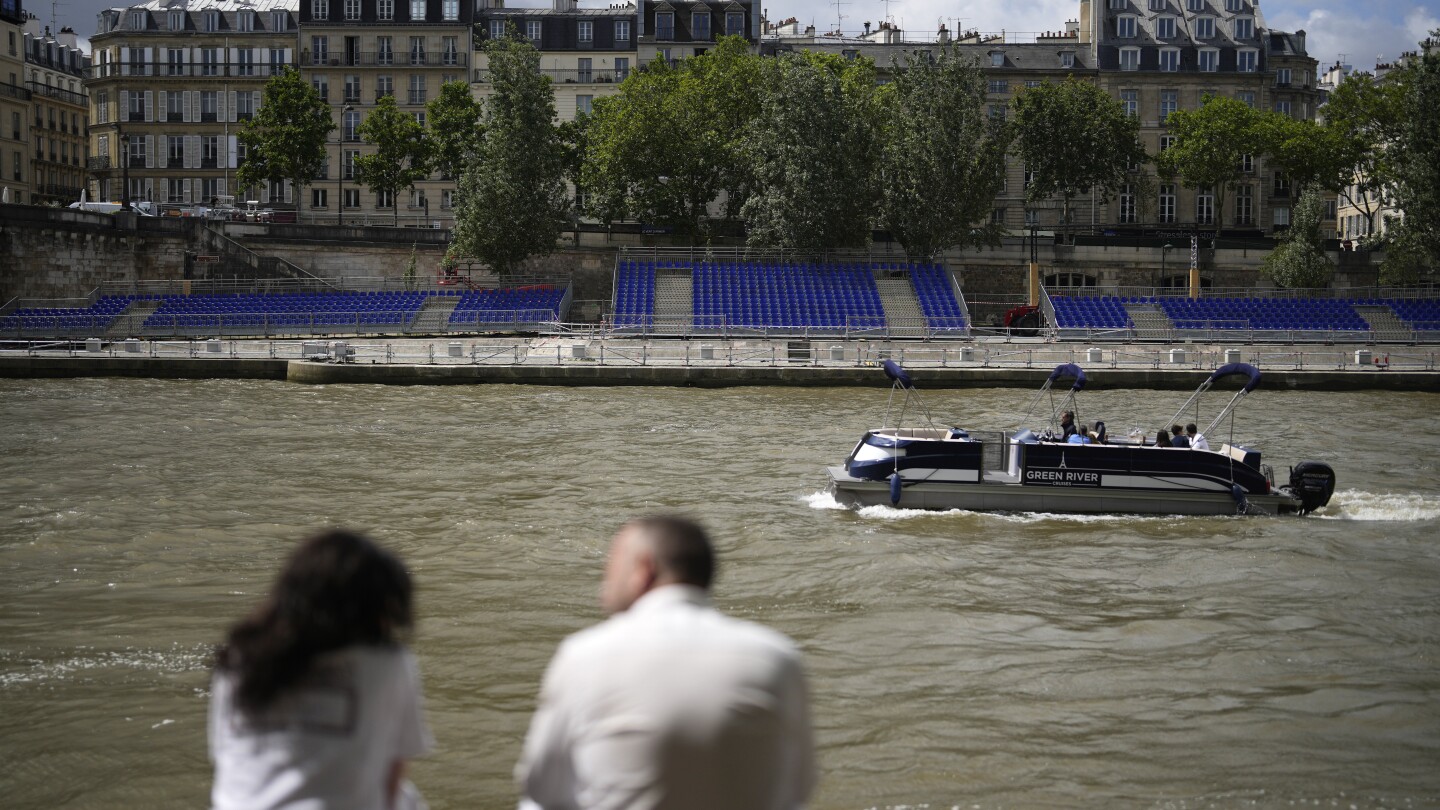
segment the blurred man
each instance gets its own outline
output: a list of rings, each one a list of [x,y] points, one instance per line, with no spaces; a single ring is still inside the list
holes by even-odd
[[[635,808],[639,810],[789,810],[802,807],[817,781],[806,686],[799,653],[789,638],[756,624],[727,617],[710,606],[709,590],[715,567],[712,545],[699,525],[679,517],[648,517],[626,523],[612,541],[601,590],[601,605],[611,618],[564,640],[545,674],[539,702],[517,770],[523,808]]]

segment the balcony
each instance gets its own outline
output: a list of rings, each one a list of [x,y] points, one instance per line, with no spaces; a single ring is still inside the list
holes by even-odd
[[[86,161],[86,168],[90,171],[104,171],[112,169],[110,156],[89,156]]]
[[[73,105],[82,107],[86,105],[86,98],[82,94],[51,86],[30,82],[29,89],[32,95],[39,95],[58,100]]]
[[[353,52],[325,57],[323,62],[316,62],[317,65],[327,64],[339,67],[381,67],[404,66],[437,67],[468,66],[468,52],[425,52],[417,53],[409,52],[379,51],[377,52]]]
[[[247,78],[266,78],[280,73],[289,64],[255,63],[202,63],[175,65],[164,63],[122,64],[95,65],[88,69],[86,78],[93,80],[132,76],[144,76],[159,80],[198,78],[240,77]]]
[[[554,84],[609,84],[622,82],[635,68],[611,69],[592,68],[588,70],[580,69],[546,69],[539,71],[544,75],[549,76]],[[474,69],[473,74],[473,81],[477,83],[489,83],[491,79],[488,69]]]
[[[32,97],[30,91],[16,85],[10,84],[0,84],[0,97],[8,97],[20,100],[27,101]]]

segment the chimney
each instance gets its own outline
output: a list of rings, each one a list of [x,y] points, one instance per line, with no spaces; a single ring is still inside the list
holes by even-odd
[[[946,25],[942,23],[939,29],[937,39],[940,44],[948,44],[950,41],[950,33]]]
[[[867,37],[870,33],[871,27],[871,22],[867,20],[864,23],[864,32]]]
[[[1079,20],[1067,20],[1065,24],[1065,32],[1067,36],[1078,36],[1079,30]]]
[[[1306,54],[1306,31],[1302,30],[1295,31],[1294,36],[1297,45],[1297,49],[1300,54]]]
[[[78,41],[76,33],[71,27],[66,26],[62,28],[56,40],[63,46],[69,48],[78,48]]]

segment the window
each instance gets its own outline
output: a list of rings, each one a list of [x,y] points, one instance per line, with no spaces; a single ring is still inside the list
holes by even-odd
[[[1234,38],[1238,41],[1252,38],[1254,34],[1254,20],[1250,17],[1237,17],[1234,21]]]
[[[1226,10],[1232,12],[1238,12],[1246,10],[1242,0],[1225,0],[1225,6]]]
[[[346,75],[344,78],[344,90],[343,101],[348,103],[360,101],[361,89],[361,80],[359,75]]]
[[[1003,94],[1008,92],[1008,81],[1004,79],[990,79],[987,85],[988,92],[992,94]]]
[[[594,25],[593,21],[583,20],[578,22],[577,32],[578,40],[582,44],[589,44],[593,43],[593,31]]]
[[[454,198],[454,189],[444,189],[441,193],[441,202],[440,206],[442,210],[448,210],[453,208]]]
[[[97,123],[110,123],[109,91],[98,91],[96,94],[96,102],[95,104]],[[16,113],[17,119],[15,123],[15,133],[14,138],[18,141],[20,137],[19,130],[18,113]],[[103,149],[102,154],[107,153]]]
[[[1162,152],[1166,151],[1173,146],[1177,136],[1169,135],[1159,137],[1159,151]]]
[[[213,202],[220,193],[219,178],[203,178],[202,185],[203,195],[202,200]]]
[[[1061,68],[1073,68],[1075,65],[1075,54],[1071,51],[1061,51],[1060,56]]]
[[[1033,172],[1027,168],[1023,171],[1022,189],[1028,189],[1033,181]]]
[[[327,189],[319,188],[312,188],[312,208],[328,208],[327,200],[328,198]]]
[[[1123,224],[1134,224],[1137,220],[1135,187],[1131,184],[1126,184],[1121,187],[1121,192],[1119,196],[1119,222]]]
[[[423,109],[412,113],[412,116],[415,121],[420,127],[424,128],[426,124],[426,113]]]
[[[583,114],[588,116],[593,110],[593,95],[576,95],[576,111],[577,115]]]
[[[377,5],[377,16],[379,20],[385,21],[389,21],[394,19],[395,0],[378,0]]]
[[[203,13],[203,24],[205,32],[215,32],[219,30],[220,26],[220,16],[218,11],[210,10]]]
[[[348,188],[344,190],[344,198],[343,205],[347,208],[360,208],[360,189]]]
[[[1276,101],[1275,108],[1276,112],[1286,116],[1291,116],[1291,102],[1287,100]]]
[[[425,37],[410,37],[409,42],[410,65],[426,65]]]
[[[526,20],[526,38],[532,42],[539,42],[542,38],[543,29],[541,20]]]
[[[185,50],[178,48],[168,48],[167,53],[166,74],[170,76],[177,76],[184,75],[184,64]]]
[[[216,48],[202,48],[200,52],[201,54],[201,76],[214,76],[219,74],[219,64],[220,50]]]
[[[408,103],[413,105],[426,103],[426,77],[422,74],[411,74],[409,78],[409,82]]]
[[[1216,72],[1218,69],[1218,59],[1219,53],[1218,49],[1206,48],[1198,51],[1198,70],[1202,72]]]
[[[324,36],[312,36],[311,41],[312,65],[323,65],[328,63],[328,37]]]
[[[280,75],[287,63],[286,52],[284,48],[271,48],[269,56],[269,75]]]
[[[1117,18],[1117,32],[1116,34],[1118,38],[1135,38],[1137,31],[1137,18],[1130,15],[1123,15]]]
[[[1166,0],[1149,0],[1149,8],[1153,11],[1164,11],[1167,5]]]
[[[589,83],[593,81],[592,58],[579,58],[577,61],[577,73],[576,80],[581,83]]]
[[[409,7],[409,19],[412,21],[423,21],[426,16],[426,0],[410,0]]]
[[[185,95],[181,92],[171,92],[167,94],[166,107],[166,120],[170,122],[182,122],[184,119],[184,103]]]
[[[1158,199],[1159,207],[1158,222],[1163,223],[1174,223],[1176,215],[1175,209],[1176,203],[1176,186],[1172,184],[1162,184],[1159,188],[1159,194]]]
[[[376,78],[376,100],[386,96],[394,96],[393,81],[393,77],[389,75],[378,75]]]
[[[255,29],[255,15],[253,11],[247,10],[242,10],[237,13],[238,30],[242,32],[253,32]]]
[[[1159,53],[1159,66],[1161,71],[1168,72],[1175,72],[1179,70],[1179,62],[1180,52],[1178,48],[1162,48]]]
[[[1277,230],[1283,228],[1288,228],[1290,224],[1290,208],[1286,207],[1277,207],[1271,210],[1273,215],[1272,220],[1274,226]]]
[[[128,157],[130,167],[143,167],[145,162],[145,158],[148,151],[148,142],[149,136],[130,136]]]
[[[442,65],[447,66],[454,66],[458,64],[458,42],[456,37],[452,36],[447,36],[442,38]]]
[[[1163,123],[1171,113],[1175,112],[1178,108],[1178,91],[1172,90],[1162,90],[1160,96],[1159,120]]]
[[[360,20],[361,14],[361,5],[360,0],[344,0],[344,19],[347,21],[356,21]]]
[[[1253,109],[1256,105],[1256,100],[1255,93],[1250,91],[1242,91],[1237,93],[1237,99]]]
[[[282,32],[288,30],[288,16],[286,12],[282,10],[272,11],[271,18],[271,30],[277,32]]]
[[[328,102],[328,77],[325,75],[312,75],[312,86],[315,90],[321,101]]]
[[[237,121],[243,121],[253,119],[255,112],[255,94],[250,91],[241,91],[237,93],[236,115]]]
[[[347,149],[343,151],[341,168],[344,180],[354,180],[356,176],[356,162],[360,154],[359,150]],[[358,207],[358,198],[356,202],[352,204],[347,202],[347,207]]]
[[[1215,18],[1208,16],[1198,16],[1194,21],[1195,39],[1212,39],[1215,35]]]
[[[1255,167],[1253,154],[1246,153],[1241,155],[1239,170],[1243,173],[1253,173]]]
[[[170,10],[167,14],[167,29],[173,31],[180,31],[184,30],[184,14],[183,10]]]
[[[377,64],[384,66],[392,65],[394,61],[392,37],[388,36],[381,36],[377,38]]]
[[[1040,80],[1028,79],[1024,81],[1024,88],[1033,88],[1041,86],[1044,82]]]
[[[656,22],[656,38],[662,40],[673,40],[675,35],[674,28],[674,12],[657,12],[655,16]]]
[[[184,161],[184,136],[167,136],[167,164],[171,167],[179,167],[183,165]]]
[[[218,109],[218,91],[209,90],[211,91],[200,91],[201,101],[201,121],[206,122],[213,122],[217,121]]]
[[[614,22],[614,39],[616,43],[624,43],[630,41],[630,21],[626,20],[619,20]]]
[[[179,178],[169,178],[167,181],[167,194],[166,201],[170,203],[180,203],[184,202],[183,180]]]
[[[744,12],[731,11],[726,13],[726,27],[725,31],[727,35],[744,35]]]
[[[237,66],[236,75],[241,76],[250,76],[254,75],[254,50],[249,48],[241,48],[236,50],[236,61]]]
[[[360,124],[361,116],[360,112],[352,110],[348,110],[342,112],[342,128],[344,140],[348,142],[358,142],[360,139],[358,132],[358,128]]]
[[[997,207],[992,209],[990,219],[990,223],[993,225],[1002,226],[1005,224],[1006,214],[1006,207]]]
[[[142,10],[132,11],[130,18],[130,28],[137,30],[145,30],[147,27],[147,12]]]
[[[615,75],[616,81],[623,81],[628,77],[630,70],[629,57],[617,57],[615,60]]]
[[[1135,71],[1139,69],[1140,53],[1140,48],[1121,48],[1119,53],[1120,57],[1120,69],[1123,71]]]
[[[1214,224],[1214,210],[1215,198],[1213,190],[1206,188],[1201,188],[1198,193],[1196,199],[1196,223],[1201,224]]]
[[[128,115],[126,120],[132,122],[140,122],[144,121],[144,97],[143,93],[136,91],[129,92],[129,104]]]
[[[1174,17],[1170,16],[1163,16],[1156,19],[1156,37],[1162,39],[1170,39],[1175,37],[1176,33],[1176,21]]]
[[[1096,278],[1092,275],[1075,272],[1061,272],[1046,275],[1043,280],[1044,285],[1048,287],[1096,287]]]
[[[313,20],[320,21],[328,20],[328,0],[312,0],[311,5],[311,16]]]
[[[1024,215],[1024,222],[1025,226],[1030,227],[1037,226],[1039,223],[1038,211],[1031,209],[1026,209]]]
[[[711,38],[710,33],[710,14],[708,12],[696,12],[692,13],[691,26],[691,36],[692,40],[708,40]]]
[[[1290,86],[1291,82],[1292,73],[1290,68],[1276,68],[1276,86],[1281,87],[1286,87]]]
[[[1139,94],[1138,90],[1130,89],[1120,91],[1120,97],[1125,113],[1133,117],[1138,115]]]
[[[1187,0],[1187,7],[1189,11],[1196,12],[1203,11],[1205,8],[1205,0]]]
[[[459,13],[459,0],[443,0],[442,5],[442,19],[445,21],[458,21]]]
[[[989,106],[988,114],[991,120],[1004,121],[1006,118],[1007,109],[1006,105],[1000,104],[993,104]]]
[[[219,168],[220,136],[216,135],[201,137],[202,149],[202,168]]]
[[[505,20],[493,19],[489,21],[489,35],[491,39],[500,39],[504,37],[506,33],[506,24]]]
[[[1257,68],[1257,50],[1249,49],[1237,51],[1237,71],[1242,73],[1255,72]]]
[[[1273,175],[1273,196],[1278,197],[1289,197],[1289,182],[1287,177],[1280,171],[1275,171]]]
[[[392,191],[388,190],[376,190],[376,203],[375,207],[378,209],[388,209],[394,207],[394,195]]]
[[[1127,6],[1126,0],[1109,0],[1109,8],[1113,10],[1125,9]]]

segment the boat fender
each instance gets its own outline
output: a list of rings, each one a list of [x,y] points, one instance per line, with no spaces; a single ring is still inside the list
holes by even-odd
[[[1244,515],[1248,510],[1248,501],[1246,497],[1244,489],[1238,484],[1233,484],[1231,488],[1231,494],[1237,504],[1237,512]]]
[[[890,501],[893,506],[897,506],[901,499],[903,480],[899,473],[895,472],[889,477],[890,493]]]

